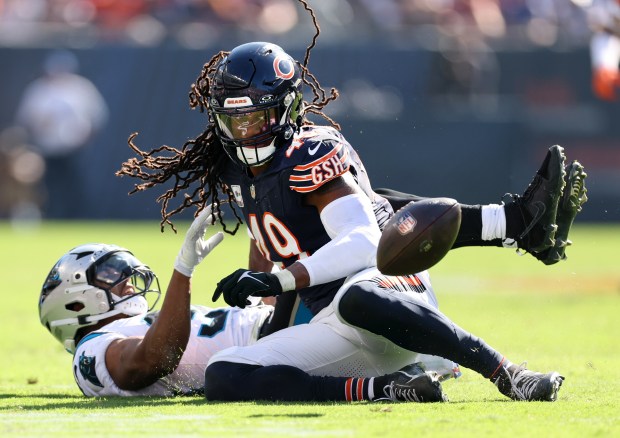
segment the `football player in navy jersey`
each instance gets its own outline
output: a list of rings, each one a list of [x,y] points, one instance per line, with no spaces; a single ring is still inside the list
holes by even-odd
[[[210,123],[204,133],[185,144],[181,151],[166,146],[150,152],[141,151],[130,136],[130,145],[141,158],[127,160],[118,174],[140,178],[146,182],[135,187],[135,192],[175,178],[175,186],[162,195],[162,226],[187,206],[229,201],[238,220],[238,206],[252,235],[250,269],[239,269],[220,281],[212,299],[222,296],[229,305],[244,307],[250,296],[279,296],[277,300],[299,296],[314,316],[310,324],[285,329],[250,347],[231,349],[214,357],[207,371],[206,391],[209,398],[231,400],[257,398],[295,399],[294,389],[275,391],[272,377],[262,369],[267,365],[291,365],[309,373],[321,373],[330,368],[321,357],[321,325],[327,325],[372,354],[393,347],[401,359],[418,352],[447,358],[477,371],[496,384],[503,394],[518,400],[554,400],[563,379],[558,373],[538,374],[510,362],[480,339],[460,328],[434,307],[419,299],[418,292],[432,290],[426,272],[399,279],[397,287],[378,278],[374,267],[381,228],[399,205],[420,198],[388,190],[374,191],[359,157],[332,120],[322,114],[321,109],[338,95],[334,89],[328,96],[306,68],[309,50],[304,64],[297,62],[275,44],[256,42],[238,46],[230,52],[220,52],[205,65],[190,94],[190,105],[207,111]],[[563,259],[572,221],[586,199],[583,167],[576,161],[565,167],[563,148],[553,145],[524,195],[508,195],[506,204],[462,206],[463,220],[455,246],[486,245],[518,247],[549,265]],[[198,187],[185,197],[181,206],[168,212],[168,201],[197,182]],[[312,113],[326,117],[331,126],[316,126],[305,117]],[[372,372],[393,372],[399,360],[389,360]],[[304,102],[301,90],[305,83],[315,94],[312,103]],[[243,388],[231,384],[243,376]],[[162,156],[161,151],[172,152],[174,157]],[[273,263],[279,270],[270,273]]]

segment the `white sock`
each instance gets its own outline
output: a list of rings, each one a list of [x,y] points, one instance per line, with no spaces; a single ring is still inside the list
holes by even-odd
[[[374,400],[374,382],[375,378],[373,377],[374,378],[369,378],[368,385],[368,397],[370,401]]]
[[[481,212],[482,222],[481,240],[506,239],[506,218],[503,204],[490,204],[482,206]]]

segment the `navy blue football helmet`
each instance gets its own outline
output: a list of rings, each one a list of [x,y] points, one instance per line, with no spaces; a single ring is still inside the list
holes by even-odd
[[[266,163],[272,158],[277,148],[287,143],[301,124],[303,110],[301,73],[297,62],[280,47],[274,44],[263,42],[253,42],[238,46],[219,62],[210,82],[209,114],[215,125],[216,132],[229,156],[244,165],[252,167]]]

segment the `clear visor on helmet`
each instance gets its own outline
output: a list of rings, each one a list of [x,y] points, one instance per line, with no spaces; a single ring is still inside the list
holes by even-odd
[[[266,139],[272,136],[273,132],[273,128],[279,126],[276,107],[271,107],[250,112],[217,112],[215,116],[218,126],[222,133],[232,140],[242,142],[251,140],[256,141],[262,138]],[[265,146],[270,144],[266,142]]]
[[[136,268],[145,266],[139,260],[132,255],[126,252],[116,252],[99,260],[92,265],[89,269],[89,282],[98,287],[109,290],[110,288],[131,276]]]
[[[89,283],[106,291],[121,299],[115,301],[115,305],[138,295],[144,296],[147,292],[155,292],[157,297],[154,303],[149,303],[149,310],[153,308],[159,298],[160,290],[158,279],[152,271],[131,254],[126,252],[116,252],[109,256],[98,261],[91,266],[87,275],[89,279]]]

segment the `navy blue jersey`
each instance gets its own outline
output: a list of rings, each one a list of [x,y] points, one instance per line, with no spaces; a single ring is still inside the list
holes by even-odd
[[[305,126],[294,137],[289,146],[277,150],[267,170],[256,177],[250,176],[245,168],[231,160],[221,178],[231,189],[242,211],[247,225],[261,253],[280,267],[287,267],[302,258],[308,257],[331,240],[323,226],[317,208],[304,204],[304,195],[341,176],[347,172],[351,172],[360,186],[373,202],[379,222],[386,221],[392,211],[388,203],[372,191],[366,172],[356,152],[338,131],[330,127],[318,126]],[[314,315],[330,302],[344,279],[299,290],[299,295]]]

